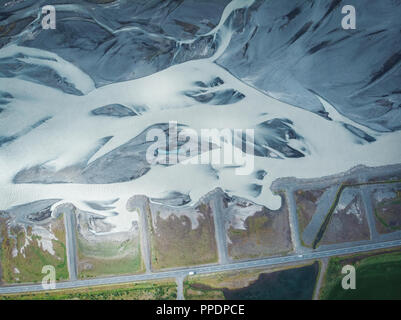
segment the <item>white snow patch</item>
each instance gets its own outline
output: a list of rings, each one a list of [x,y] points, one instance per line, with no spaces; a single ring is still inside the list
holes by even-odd
[[[36,225],[34,225],[32,229],[32,234],[40,237],[41,238],[36,240],[38,241],[40,247],[45,251],[49,252],[51,255],[55,255],[55,253],[52,240],[58,240],[55,236],[51,231],[44,227]]]

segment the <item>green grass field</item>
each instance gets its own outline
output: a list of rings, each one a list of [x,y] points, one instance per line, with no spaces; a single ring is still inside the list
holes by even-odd
[[[46,291],[46,292],[31,293],[0,295],[0,300],[171,300],[176,299],[177,293],[176,283],[171,280],[161,280],[156,282],[141,282],[108,286],[100,286],[84,288]]]
[[[122,242],[107,242],[91,243],[78,236],[78,252],[79,264],[78,269],[80,278],[89,278],[101,276],[123,274],[132,274],[141,272],[144,268],[140,251],[139,239],[137,238]],[[82,267],[85,265],[90,265],[90,268]]]
[[[339,257],[334,257],[330,259],[323,286],[319,297],[323,299],[401,299],[401,252],[399,248],[388,253],[370,253]],[[355,266],[356,272],[356,289],[344,290],[341,285],[341,281],[344,276],[341,272],[342,267],[347,264]]]
[[[57,280],[69,279],[65,242],[65,232],[63,218],[61,214],[59,217],[51,222],[51,229],[57,240],[51,240],[55,254],[53,255],[43,249],[39,244],[40,236],[33,234],[31,227],[24,228],[17,226],[12,228],[8,231],[6,225],[6,221],[0,221],[0,233],[2,240],[0,247],[0,258],[2,273],[2,281],[5,283],[19,283],[40,282],[44,276],[41,269],[46,265],[51,265],[55,267],[56,275]],[[15,248],[17,254],[12,254]]]
[[[395,198],[391,199],[385,199],[377,203],[374,210],[375,216],[380,225],[377,225],[379,233],[387,233],[399,230],[401,230],[401,216],[400,212],[401,206],[401,190],[398,190]]]

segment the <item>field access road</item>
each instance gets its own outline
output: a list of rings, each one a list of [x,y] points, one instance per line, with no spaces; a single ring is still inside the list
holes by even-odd
[[[226,230],[224,213],[223,202],[219,198],[220,195],[213,193],[210,201],[210,205],[211,209],[214,214],[214,219],[215,233],[219,262],[221,264],[226,264],[230,262],[229,257],[228,259]]]
[[[359,189],[362,191],[360,191],[364,205],[365,210],[371,238],[372,241],[376,241],[379,239],[379,235],[376,229],[375,223],[374,210],[372,206],[372,201],[370,197],[370,192],[368,188],[371,186],[363,186]]]
[[[67,210],[64,214],[64,221],[66,232],[66,247],[68,267],[69,274],[72,281],[77,280],[77,260],[76,262],[77,257],[77,253],[75,233],[76,227],[76,220],[75,213],[71,210]]]
[[[294,252],[299,252],[303,251],[303,248],[300,241],[301,237],[299,230],[298,219],[296,209],[296,204],[294,196],[294,192],[293,188],[288,188],[285,193],[287,199],[289,215],[289,221],[291,232],[291,237],[294,249]]]
[[[307,260],[323,258],[340,255],[344,255],[361,252],[387,248],[401,246],[401,240],[389,241],[329,250],[311,252],[280,257],[269,258],[257,260],[239,262],[216,265],[203,266],[153,273],[149,273],[137,275],[133,275],[117,276],[105,278],[97,278],[85,280],[78,280],[62,282],[57,283],[56,289],[64,289],[84,287],[100,285],[108,285],[124,283],[147,280],[153,280],[171,278],[176,278],[186,276],[191,271],[200,274],[204,274],[225,271],[229,271],[249,268],[262,267],[294,262],[302,262]],[[40,284],[33,284],[31,285],[24,285],[0,287],[0,294],[40,291],[44,290]]]
[[[146,273],[151,273],[151,262],[150,245],[149,240],[150,238],[148,234],[149,232],[149,223],[153,223],[148,220],[147,211],[148,201],[146,197],[141,195],[135,195],[129,199],[127,203],[127,207],[128,211],[132,212],[138,209],[138,213],[140,221],[139,226],[140,224],[140,232],[141,242],[140,240],[142,258],[145,266]]]

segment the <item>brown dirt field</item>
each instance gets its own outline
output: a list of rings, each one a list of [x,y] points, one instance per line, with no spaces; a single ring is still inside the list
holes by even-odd
[[[157,269],[196,265],[217,262],[218,259],[213,216],[209,204],[202,203],[193,210],[201,214],[197,217],[198,225],[194,230],[190,219],[186,214],[178,216],[173,213],[169,215],[166,219],[161,218],[160,213],[156,212],[151,213],[155,220],[151,229],[152,239],[152,268]],[[188,212],[189,216],[192,213]]]
[[[347,207],[334,213],[333,214],[321,241],[321,244],[332,244],[364,240],[368,240],[370,236],[369,228],[363,203],[359,192]],[[358,208],[359,218],[354,214],[350,213],[351,206]],[[347,192],[346,188],[343,192]]]
[[[227,230],[229,239],[228,246],[228,255],[234,259],[249,259],[260,258],[275,255],[284,254],[293,250],[292,246],[287,204],[284,196],[282,196],[283,205],[279,210],[275,211],[270,210],[264,207],[260,211],[256,212],[252,215],[247,217],[244,223],[246,230],[236,229],[231,226]]]
[[[382,201],[378,202],[372,196],[376,226],[377,231],[382,234],[390,233],[401,229],[401,190],[399,187],[398,190],[396,189],[397,196],[391,199],[386,199]]]
[[[297,208],[297,212],[299,229],[300,235],[302,233],[311,220],[317,208],[316,204],[318,200],[322,195],[326,189],[322,189],[318,190],[297,190],[294,195]]]

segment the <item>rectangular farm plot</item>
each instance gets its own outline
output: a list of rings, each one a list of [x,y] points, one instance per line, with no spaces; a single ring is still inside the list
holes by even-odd
[[[379,233],[384,234],[393,232],[401,230],[401,184],[394,185],[383,185],[379,186],[373,190],[371,195],[374,211],[375,220],[376,224],[376,228]]]
[[[333,244],[347,242],[366,240],[370,240],[370,233],[366,215],[366,211],[362,200],[359,187],[346,187],[340,196],[338,203],[334,211],[321,240],[321,244]]]
[[[212,210],[207,200],[198,204],[193,207],[171,207],[150,203],[148,215],[151,238],[151,260],[153,269],[160,269],[205,264],[217,262],[218,258],[215,234],[215,230]]]
[[[130,230],[126,232],[107,233],[103,234],[102,229],[107,230],[108,226],[98,217],[78,210],[77,219],[77,231],[78,275],[81,278],[87,278],[111,275],[124,274],[135,274],[144,270],[141,256],[139,230],[137,221],[133,222]],[[95,229],[97,233],[93,232]]]
[[[326,189],[318,189],[316,190],[297,190],[294,194],[295,199],[296,203],[296,207],[298,220],[299,231],[301,235],[306,227],[310,222],[313,216],[317,209],[318,202],[320,198],[324,193]]]
[[[241,198],[235,197],[224,199],[224,213],[226,224],[228,251],[229,256],[233,259],[253,259],[289,253],[293,249],[291,239],[291,233],[289,223],[289,217],[288,206],[285,197],[281,195],[282,201],[282,205],[280,209],[275,211]]]
[[[49,265],[55,267],[55,272],[56,280],[65,280],[69,278],[67,262],[65,232],[63,215],[62,214],[55,218],[49,218],[40,224],[28,224],[14,221],[6,212],[0,215],[0,237],[1,241],[0,252],[0,284],[23,283],[36,283],[41,282],[44,275],[42,272],[43,267]]]

